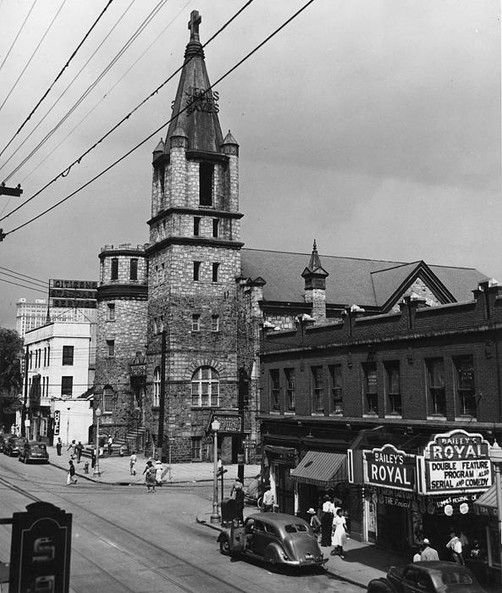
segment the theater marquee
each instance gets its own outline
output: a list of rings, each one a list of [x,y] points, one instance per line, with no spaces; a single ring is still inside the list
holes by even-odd
[[[415,476],[416,456],[397,449],[393,445],[387,444],[381,448],[377,448],[363,451],[364,479],[364,483],[387,488],[408,491],[413,491],[415,486]]]
[[[429,494],[447,494],[460,491],[485,491],[492,483],[492,469],[488,454],[490,445],[481,434],[467,432],[459,429],[435,436],[433,441],[429,442],[424,453],[424,493]]]

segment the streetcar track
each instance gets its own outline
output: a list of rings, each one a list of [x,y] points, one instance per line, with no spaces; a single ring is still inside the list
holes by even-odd
[[[248,589],[243,589],[234,583],[230,583],[198,565],[190,562],[185,558],[168,551],[161,546],[141,536],[129,529],[110,520],[70,499],[60,494],[50,493],[61,499],[100,521],[107,524],[112,528],[117,529],[167,557],[189,567],[204,576],[238,593],[248,593]],[[134,553],[114,544],[121,553],[131,558],[145,569],[155,574],[165,581],[188,593],[199,593],[200,587],[193,588],[166,574],[155,566],[137,557]],[[40,498],[0,476],[0,483],[18,493],[35,502],[45,502]],[[95,566],[108,577],[114,580],[125,590],[135,593],[135,591],[129,588],[100,566],[93,560],[72,547],[72,551],[91,564]],[[109,541],[97,535],[83,524],[78,527],[91,534],[94,539],[98,539],[109,545]],[[73,583],[71,589],[77,591]]]

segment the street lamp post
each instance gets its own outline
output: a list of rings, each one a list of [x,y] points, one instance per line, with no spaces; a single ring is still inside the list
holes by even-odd
[[[499,559],[501,572],[501,583],[502,581],[502,489],[501,478],[502,456],[502,449],[495,440],[494,443],[489,452],[489,457],[493,465],[495,474],[495,482],[497,506],[498,528]]]
[[[95,464],[93,472],[93,477],[100,477],[101,474],[99,466],[99,440],[100,436],[99,435],[100,421],[101,411],[99,407],[95,410],[96,424],[96,430],[95,453]]]
[[[213,510],[210,519],[210,523],[219,523],[221,520],[218,510],[218,489],[217,480],[218,466],[217,443],[217,435],[220,428],[220,423],[215,417],[211,424],[211,428],[213,432],[214,438],[214,464],[213,487]]]

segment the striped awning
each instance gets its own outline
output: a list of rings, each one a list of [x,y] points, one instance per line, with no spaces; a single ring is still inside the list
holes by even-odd
[[[337,483],[347,481],[348,477],[347,470],[347,454],[313,451],[308,451],[295,469],[291,471],[290,477],[296,481],[325,487],[329,487],[333,486]]]
[[[480,514],[497,515],[497,501],[496,484],[494,484],[476,500],[474,502],[474,507],[476,511]]]

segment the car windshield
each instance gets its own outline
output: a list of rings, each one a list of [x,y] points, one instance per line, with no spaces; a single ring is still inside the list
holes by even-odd
[[[443,569],[439,577],[444,585],[471,584],[473,583],[471,576],[466,572],[462,570],[455,570],[455,566],[454,568]]]
[[[306,525],[298,523],[299,524],[289,524],[285,526],[285,531],[288,533],[302,532],[306,532],[308,531],[308,527]]]

